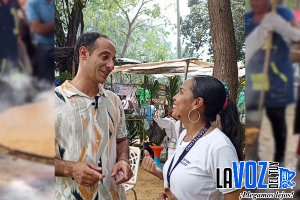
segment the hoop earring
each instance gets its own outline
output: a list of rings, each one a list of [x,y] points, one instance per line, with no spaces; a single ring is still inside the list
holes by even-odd
[[[190,118],[190,113],[194,110],[192,109],[191,109],[188,114],[188,118],[190,122],[195,123],[197,123],[200,119],[201,116],[199,111],[195,110],[198,112],[198,119],[196,121],[192,121]]]

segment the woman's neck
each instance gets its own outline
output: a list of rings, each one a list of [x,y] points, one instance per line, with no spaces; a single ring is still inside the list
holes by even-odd
[[[207,120],[199,120],[199,122],[195,123],[190,123],[192,122],[186,123],[184,123],[184,127],[186,128],[186,134],[185,138],[188,140],[192,140],[194,138],[193,136],[197,135],[207,123],[209,121]]]

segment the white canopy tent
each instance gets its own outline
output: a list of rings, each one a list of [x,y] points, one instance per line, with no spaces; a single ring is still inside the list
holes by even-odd
[[[145,75],[150,74],[158,78],[165,76],[184,75],[186,70],[186,74],[193,76],[196,75],[207,75],[211,76],[213,72],[213,63],[209,62],[202,61],[196,58],[190,58],[188,59],[179,59],[167,61],[149,63],[135,64],[128,64],[120,66],[115,66],[115,68],[111,74],[119,72],[130,74],[136,74]],[[239,77],[245,76],[245,68],[239,68]]]
[[[192,76],[197,75],[207,75],[212,76],[214,63],[202,61],[196,58],[189,58],[187,59],[179,59],[167,61],[149,63],[133,64],[128,64],[119,66],[115,66],[114,70],[111,73],[111,88],[113,84],[112,74],[119,72],[129,74],[152,75],[158,78],[165,76],[184,75],[184,80],[186,80],[188,75]],[[245,76],[245,68],[239,68],[239,77]],[[143,139],[145,139],[144,132],[143,134]],[[182,127],[180,124],[180,129]]]

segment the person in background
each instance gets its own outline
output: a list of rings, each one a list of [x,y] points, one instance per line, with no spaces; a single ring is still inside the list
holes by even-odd
[[[14,74],[26,72],[26,67],[31,67],[27,65],[25,67],[24,62],[25,60],[20,59],[20,53],[22,54],[24,49],[24,48],[20,35],[20,22],[17,13],[18,7],[18,2],[13,0],[0,0],[0,43],[2,47],[0,51],[0,78],[4,79],[3,78]]]
[[[169,115],[169,106],[168,105],[164,105],[164,117],[168,117]]]
[[[37,75],[39,80],[42,80],[52,85],[54,82],[54,46],[55,40],[54,42],[55,22],[55,7],[54,0],[28,0],[27,5],[27,12],[29,21],[32,29],[34,33],[35,39],[37,43],[37,58],[36,62],[37,68]]]
[[[132,113],[137,113],[136,109],[133,102],[130,100],[128,100],[129,104],[128,110],[129,109],[130,109],[134,112]]]
[[[104,89],[102,85],[105,81],[109,74],[114,68],[114,63],[116,52],[114,45],[107,36],[94,32],[81,34],[77,41],[74,52],[76,62],[79,63],[78,72],[73,81],[67,81],[55,89],[55,179],[55,199],[60,200],[64,199],[67,200],[79,199],[86,200],[90,199],[97,200],[127,200],[126,196],[125,189],[122,183],[127,182],[132,176],[129,159],[129,148],[126,136],[127,135],[125,119],[125,114],[118,96],[112,92]],[[120,172],[124,172],[122,176],[118,176]]]
[[[142,162],[142,167],[148,172],[164,180],[165,190],[160,193],[159,200],[200,200],[204,199],[209,200],[237,200],[243,191],[235,188],[227,189],[217,189],[217,168],[221,168],[219,176],[223,183],[223,168],[232,168],[232,161],[238,162],[243,160],[242,137],[240,126],[238,110],[234,102],[229,99],[229,91],[226,90],[227,87],[214,77],[208,76],[198,76],[189,79],[183,83],[178,93],[174,96],[174,100],[172,116],[180,120],[184,125],[186,129],[180,134],[174,154],[167,160],[162,170],[157,167],[154,161],[145,150],[145,156]],[[220,117],[222,130],[209,123],[217,120],[217,114]]]
[[[152,101],[150,101],[150,105],[146,112],[146,119],[151,127],[153,124],[153,118],[155,111],[156,113],[156,107],[155,109],[154,102]]]
[[[129,107],[129,101],[125,99],[128,97],[126,95],[122,95],[121,101],[122,99],[121,103],[122,102],[123,109],[128,109]]]
[[[28,55],[28,59],[30,60],[31,70],[31,74],[35,76],[36,74],[36,66],[35,62],[36,58],[36,47],[34,43],[32,32],[30,28],[30,24],[28,20],[26,12],[27,8],[26,6],[27,4],[27,0],[18,0],[19,6],[18,13],[18,17],[20,21],[20,37],[24,44]]]
[[[272,28],[275,32],[273,38],[269,71],[269,81],[264,89],[266,90],[264,106],[266,109],[266,113],[271,123],[272,128],[275,141],[275,150],[274,161],[279,162],[283,165],[286,143],[287,129],[285,115],[286,106],[294,102],[294,94],[293,90],[294,78],[293,70],[290,55],[290,44],[298,38],[297,32],[298,24],[291,10],[281,6],[277,6],[277,13],[279,14],[270,13],[271,9],[270,0],[249,0],[253,11],[250,12],[245,15],[245,31],[247,51],[246,52],[246,88],[247,94],[246,109],[246,113],[250,110],[258,110],[258,101],[261,89],[262,76],[265,58],[266,46],[257,46],[257,50],[247,52],[249,47],[250,50],[261,39],[264,40],[268,35],[268,31],[264,31],[258,38],[256,34],[268,29],[272,31]]]

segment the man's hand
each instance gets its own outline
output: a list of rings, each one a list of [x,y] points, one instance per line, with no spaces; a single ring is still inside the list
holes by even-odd
[[[162,190],[159,194],[159,196],[158,200],[178,200],[176,196],[173,194],[169,188],[170,187],[166,187],[165,187],[163,192]]]
[[[121,184],[130,180],[133,174],[129,164],[125,161],[123,160],[121,160],[117,162],[114,166],[113,171],[111,175],[112,177],[116,177],[117,173],[120,171],[124,172],[123,173],[123,176],[115,182],[117,186],[118,185]]]
[[[91,187],[98,183],[98,181],[104,178],[105,176],[100,174],[99,172],[103,170],[102,169],[94,164],[90,162],[80,162],[75,164],[74,164],[71,176],[81,185],[85,186],[86,187]]]

